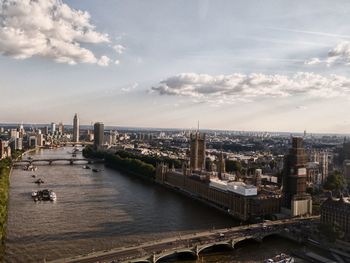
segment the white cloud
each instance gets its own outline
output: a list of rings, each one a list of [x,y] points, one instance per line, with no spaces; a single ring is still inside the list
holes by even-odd
[[[321,64],[329,66],[338,65],[344,65],[349,66],[350,64],[350,42],[348,41],[343,41],[339,43],[334,47],[334,48],[330,50],[326,56],[322,58],[313,58],[309,60],[305,61],[305,64],[310,65],[316,65]]]
[[[304,63],[304,64],[309,65],[315,65],[322,64],[322,61],[318,58],[311,58],[313,59],[306,60]]]
[[[34,56],[38,56],[52,59],[57,62],[70,64],[85,63],[95,64],[99,62],[92,51],[81,46],[82,43],[90,43],[94,44],[99,43],[109,42],[108,35],[97,32],[94,27],[90,22],[90,16],[88,12],[73,9],[66,4],[59,0],[0,0],[0,53],[18,59],[25,59]]]
[[[111,59],[106,56],[100,56],[102,57],[98,60],[97,64],[100,66],[108,66],[110,64],[111,60]]]
[[[139,84],[136,82],[135,83],[129,86],[122,88],[121,90],[126,93],[130,92],[138,87]]]
[[[296,109],[301,110],[307,110],[308,108],[308,107],[304,105],[300,105],[296,107]]]
[[[322,76],[314,73],[300,72],[289,77],[285,75],[268,75],[255,73],[248,75],[243,74],[219,75],[214,76],[205,74],[185,73],[168,78],[164,80],[156,87],[152,87],[151,91],[156,92],[161,95],[171,95],[187,97],[203,102],[216,103],[231,103],[239,101],[251,101],[266,98],[274,98],[287,97],[299,95],[322,98],[326,98],[339,96],[350,93],[350,79],[338,75]]]
[[[115,65],[119,65],[120,64],[120,60],[115,60],[114,64],[115,62]]]
[[[119,54],[125,53],[124,52],[126,48],[123,46],[119,44],[115,45],[114,44],[113,49]]]

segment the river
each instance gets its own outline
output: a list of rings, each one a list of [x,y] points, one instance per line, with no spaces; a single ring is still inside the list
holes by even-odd
[[[5,262],[40,262],[79,255],[120,246],[126,246],[141,242],[193,232],[215,228],[225,228],[238,225],[237,221],[226,215],[201,203],[152,183],[105,167],[101,164],[90,165],[103,170],[95,173],[87,169],[83,169],[81,165],[54,164],[52,165],[38,165],[38,170],[34,172],[25,171],[20,168],[13,169],[10,179],[10,192],[6,243]],[[294,244],[280,238],[271,238],[260,244],[248,243],[242,247],[230,252],[218,252],[203,256],[197,262],[258,262],[279,252],[288,252],[299,247]],[[24,157],[43,158],[71,157],[72,147],[39,150]],[[40,188],[52,189],[57,195],[57,200],[53,202],[34,202],[31,198],[31,191]],[[36,174],[36,178],[42,178],[45,183],[40,187],[33,183],[32,174]],[[77,157],[81,157],[81,153],[77,153]]]

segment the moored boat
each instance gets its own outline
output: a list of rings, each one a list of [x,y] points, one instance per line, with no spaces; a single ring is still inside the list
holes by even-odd
[[[57,197],[56,193],[51,190],[45,189],[44,190],[34,191],[32,193],[32,197],[34,201],[54,201],[58,198]]]

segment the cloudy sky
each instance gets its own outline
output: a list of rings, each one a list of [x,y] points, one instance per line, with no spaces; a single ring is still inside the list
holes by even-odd
[[[347,113],[350,103],[350,1],[308,0],[309,1],[253,0],[232,1],[216,0],[152,0],[148,1],[124,0],[0,0],[0,122],[32,122],[39,123],[58,122],[71,123],[75,111],[79,114],[82,124],[101,121],[108,125],[143,127],[186,128],[195,127],[198,119],[202,128],[236,130],[281,131],[296,131],[350,133],[350,118]]]

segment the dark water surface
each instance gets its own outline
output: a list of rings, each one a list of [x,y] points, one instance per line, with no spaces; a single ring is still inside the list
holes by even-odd
[[[72,165],[54,164],[50,165],[38,165],[38,170],[34,172],[24,171],[19,168],[14,169],[10,179],[10,193],[5,262],[39,262],[89,253],[93,251],[109,249],[114,247],[130,245],[135,243],[196,231],[234,226],[238,223],[230,217],[200,203],[156,185],[134,177],[125,175],[117,171],[106,168],[101,164],[90,165],[104,170],[98,173],[82,168],[83,165]],[[31,191],[39,188],[49,188],[57,193],[57,202],[34,202],[31,198]],[[72,147],[50,150],[41,150],[31,155],[34,159],[42,158],[71,157]],[[36,174],[38,178],[42,178],[45,183],[40,187],[33,183],[36,179],[32,178],[31,174]],[[81,154],[76,155],[80,158]]]

